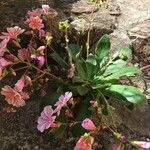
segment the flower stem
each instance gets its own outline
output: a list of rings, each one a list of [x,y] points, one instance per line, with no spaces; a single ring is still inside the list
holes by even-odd
[[[67,82],[66,84],[65,80],[64,82],[62,78],[61,80],[61,78],[54,75],[49,72],[45,71],[44,71],[33,65],[29,63],[25,62],[22,62],[28,65],[29,66],[30,66],[35,69],[44,74],[48,75],[49,76],[57,82],[64,85],[65,86],[69,86]]]

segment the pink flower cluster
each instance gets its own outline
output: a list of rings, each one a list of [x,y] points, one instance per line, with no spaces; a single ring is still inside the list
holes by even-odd
[[[29,77],[28,76],[24,76],[19,80],[18,80],[13,89],[12,87],[11,87],[7,85],[2,88],[1,94],[5,96],[5,100],[10,104],[16,107],[20,107],[25,105],[25,100],[29,99],[29,94],[27,92],[23,92],[23,88],[28,84],[31,84],[31,81]]]
[[[37,66],[38,68],[42,68],[44,66],[45,62],[44,51],[46,48],[45,46],[41,46],[38,48],[32,43],[30,43],[27,48],[23,48],[18,50],[18,57],[19,59],[24,61],[29,60],[27,61],[32,61],[33,59],[37,61]]]
[[[62,108],[63,107],[68,104],[66,103],[71,99],[72,95],[72,93],[70,92],[66,92],[65,94],[60,96],[58,100],[54,106],[56,106],[56,107],[53,111],[52,106],[47,106],[43,108],[45,109],[41,112],[41,116],[38,118],[38,122],[37,129],[41,132],[42,132],[47,129],[51,127],[53,128],[57,127],[56,120],[55,122],[56,117],[55,113],[57,113],[58,117]]]
[[[43,22],[42,24],[42,18],[41,20],[39,16],[35,16],[37,17],[31,17],[26,20],[26,22],[29,26],[31,29],[35,30],[35,29],[39,30],[43,28],[44,26]]]
[[[9,39],[16,39],[18,35],[22,34],[25,30],[20,28],[21,27],[16,26],[14,27],[7,28],[7,32],[2,32],[2,36],[1,34],[0,39],[4,40],[4,39],[9,41]]]
[[[44,14],[48,14],[50,6],[49,8],[49,5],[42,5],[42,9],[38,9],[30,11],[29,10],[27,14],[28,16],[28,17],[26,21],[25,20],[26,25],[27,23],[28,25],[31,29],[36,30],[36,29],[39,30],[40,34],[42,32],[40,30],[44,31],[41,29],[44,28],[44,24],[42,22],[41,15]]]
[[[0,43],[0,56],[3,56],[4,52],[6,52],[7,48],[7,45],[10,39],[15,39],[16,40],[18,36],[18,35],[22,34],[25,30],[20,28],[21,27],[16,26],[14,27],[7,28],[7,32],[2,32],[2,36],[1,34],[0,38],[2,41]]]
[[[4,58],[4,53],[7,52],[7,45],[9,41],[14,39],[15,40],[17,39],[18,35],[22,34],[24,31],[24,29],[19,28],[21,27],[16,26],[14,27],[7,28],[7,32],[2,32],[2,36],[1,34],[0,38],[2,41],[0,43],[0,80],[3,76],[3,71],[5,67],[11,64],[11,61],[13,61],[13,59],[10,59],[10,56],[8,60],[8,56],[7,58],[8,54],[7,53],[7,57],[6,54]]]

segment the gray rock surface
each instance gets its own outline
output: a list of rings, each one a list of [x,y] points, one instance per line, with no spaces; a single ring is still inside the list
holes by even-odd
[[[99,7],[95,4],[86,0],[80,0],[82,1],[78,1],[72,5],[72,8],[71,12],[75,14],[79,14],[86,13],[90,14],[90,13],[98,11]]]
[[[93,45],[98,40],[99,40],[100,37],[105,34],[109,34],[113,32],[116,27],[116,19],[115,15],[111,15],[110,10],[105,8],[105,7],[100,8],[99,6],[94,3],[88,2],[88,0],[82,0],[77,2],[72,5],[71,14],[71,15],[73,19],[78,18],[82,18],[88,21],[88,23],[90,18],[92,18],[93,19],[92,24],[92,28],[90,37]],[[116,11],[114,7],[109,9],[111,9],[112,12]],[[110,8],[112,5],[109,5]],[[92,14],[89,14],[90,13]]]
[[[120,28],[127,29],[134,24],[137,23],[141,22],[150,18],[150,1],[148,0],[116,0],[116,2],[120,7],[122,13],[120,17],[118,18],[119,26]]]
[[[131,28],[128,31],[129,38],[131,39],[132,44],[136,58],[140,66],[142,66],[142,67],[150,64],[150,19],[146,20],[135,25]],[[150,71],[150,68],[148,68],[146,69]]]

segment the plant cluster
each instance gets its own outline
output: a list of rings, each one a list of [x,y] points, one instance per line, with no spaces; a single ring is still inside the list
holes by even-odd
[[[26,102],[29,98],[31,93],[27,87],[34,87],[34,82],[47,78],[55,82],[53,86],[53,90],[49,91],[49,95],[44,91],[41,92],[43,99],[41,106],[41,114],[37,122],[38,122],[37,129],[41,132],[48,129],[60,137],[71,135],[75,137],[80,137],[74,149],[75,150],[91,150],[94,143],[94,135],[104,127],[104,125],[101,121],[102,117],[114,109],[109,103],[115,99],[125,100],[133,104],[137,104],[143,102],[146,98],[138,88],[128,85],[120,84],[119,79],[125,76],[133,76],[140,73],[139,69],[133,65],[129,66],[127,65],[127,61],[131,54],[131,50],[126,48],[122,48],[117,51],[117,53],[111,56],[109,53],[110,49],[110,43],[109,36],[105,35],[101,37],[93,51],[90,48],[89,40],[90,30],[87,29],[88,37],[85,45],[81,45],[78,43],[71,43],[69,38],[69,30],[74,24],[70,24],[68,20],[60,22],[59,25],[60,32],[64,35],[64,42],[59,46],[59,50],[55,50],[53,43],[53,34],[50,24],[57,15],[56,11],[52,9],[47,5],[42,5],[42,9],[39,9],[28,11],[25,23],[28,27],[26,30],[19,27],[18,26],[7,28],[7,32],[2,32],[0,39],[1,39],[0,46],[0,79],[11,75],[15,76],[21,74],[21,76],[14,86],[5,85],[2,89],[1,94],[4,95],[7,102],[15,107],[19,107],[24,106]],[[132,141],[132,144],[145,147],[150,147],[147,142],[141,143],[138,141]],[[78,20],[77,23],[76,29],[84,27],[84,21]],[[122,136],[108,127],[120,139]],[[16,112],[11,107],[7,112]],[[83,34],[83,31],[79,34]]]

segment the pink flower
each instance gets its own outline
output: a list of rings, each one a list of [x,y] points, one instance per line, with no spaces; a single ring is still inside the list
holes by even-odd
[[[150,149],[150,142],[142,141],[131,141],[131,144],[140,148],[149,149]]]
[[[4,58],[0,57],[0,65],[1,67],[5,67],[11,64],[11,62],[9,62]]]
[[[30,51],[28,49],[24,48],[19,50],[18,51],[18,55],[19,59],[24,60],[29,60],[31,55]]]
[[[54,106],[56,106],[56,110],[55,108],[54,113],[58,112],[57,113],[58,116],[60,113],[60,109],[61,111],[62,107],[64,107],[71,98],[72,96],[72,92],[66,92],[65,95],[61,95],[59,98],[59,99]]]
[[[45,63],[45,57],[43,56],[37,56],[37,58],[36,58],[38,62],[38,68],[42,68]]]
[[[94,99],[90,101],[90,104],[94,107],[98,107],[98,104],[96,100]]]
[[[46,32],[42,29],[40,30],[39,31],[39,37],[41,40],[41,38],[46,36]]]
[[[19,92],[16,90],[7,85],[3,87],[1,93],[1,94],[5,96],[5,99],[8,103],[14,105],[12,106],[20,107],[25,105],[25,100],[29,98],[29,95],[27,93],[23,92]]]
[[[23,75],[20,80],[19,79],[15,85],[14,89],[18,91],[18,92],[22,92],[23,88],[27,86],[27,85],[32,86],[32,81],[30,77],[26,75]]]
[[[26,35],[32,35],[32,31],[27,31],[23,33]]]
[[[49,12],[49,7],[50,9],[49,5],[42,5],[43,12],[46,14]]]
[[[40,17],[42,13],[42,10],[40,9],[34,9],[36,10],[28,11],[27,13],[28,17],[36,17],[36,16]]]
[[[20,92],[20,94],[22,98],[22,99],[26,100],[29,99],[29,94],[26,92]]]
[[[53,110],[51,106],[47,106],[43,108],[45,109],[41,112],[41,116],[38,118],[38,122],[37,129],[41,132],[42,132],[47,129],[51,127],[51,126],[54,127],[52,126],[56,123],[54,123],[56,116],[52,116],[53,114]]]
[[[54,123],[52,123],[51,126],[51,128],[58,128],[60,126],[58,124]]]
[[[28,19],[27,19],[26,23],[28,23],[29,27],[34,30],[34,29],[41,30],[44,26],[43,22],[42,24],[42,19],[39,19],[41,18],[37,16],[35,17],[31,17]]]
[[[77,143],[76,144],[76,145],[74,149],[75,150],[91,150],[92,149],[92,145],[94,142],[94,138],[92,136],[88,135],[89,136],[83,135],[85,136],[81,136]]]
[[[6,57],[7,61],[12,62],[13,62],[15,58],[13,54],[7,54]]]
[[[20,79],[20,81],[19,79],[15,85],[14,89],[19,92],[23,92],[22,91],[25,85],[25,82],[23,78]]]
[[[19,28],[21,27],[16,26],[14,27],[7,28],[7,32],[2,32],[2,36],[0,36],[0,39],[8,39],[6,40],[13,38],[11,39],[16,39],[18,35],[19,35],[25,31],[26,30]]]
[[[84,119],[82,123],[82,127],[86,129],[87,130],[93,131],[96,130],[96,127],[92,121],[88,118],[87,118],[85,119]]]

